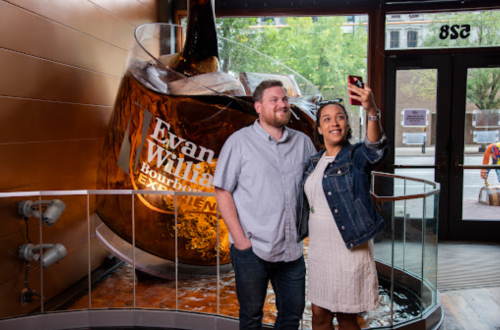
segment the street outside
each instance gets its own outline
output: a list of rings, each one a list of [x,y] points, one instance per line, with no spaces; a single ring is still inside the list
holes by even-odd
[[[465,170],[463,184],[463,219],[488,220],[496,220],[500,221],[500,207],[487,205],[478,202],[480,190],[486,185],[480,174],[480,170]],[[422,150],[419,146],[418,148],[396,148],[395,164],[400,165],[430,165],[434,164],[434,148],[426,148],[425,154],[422,154]],[[395,173],[399,175],[415,178],[424,179],[430,181],[434,181],[434,169],[396,169]],[[483,165],[483,154],[478,152],[478,146],[466,147],[465,165]],[[406,186],[406,194],[410,194],[423,193],[423,183],[407,181]],[[490,170],[488,177],[488,183],[492,186],[500,186],[498,178],[494,170]],[[395,194],[403,194],[404,185],[402,180],[395,181]],[[434,207],[430,207],[426,205],[427,213]]]

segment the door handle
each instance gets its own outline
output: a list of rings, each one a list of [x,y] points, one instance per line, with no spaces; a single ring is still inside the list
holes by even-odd
[[[455,177],[457,178],[459,173],[459,169],[464,165],[462,164],[460,164],[458,156],[456,156],[455,159]]]
[[[447,167],[446,154],[445,150],[443,153],[442,151],[441,162],[436,164],[436,169],[443,172],[441,172],[442,177],[446,171]]]
[[[493,170],[498,170],[500,169],[500,165],[465,165],[460,163],[458,155],[456,158],[455,156],[455,177],[458,177],[459,171],[459,170],[463,170],[465,169],[469,170],[474,169],[488,170],[495,169]]]

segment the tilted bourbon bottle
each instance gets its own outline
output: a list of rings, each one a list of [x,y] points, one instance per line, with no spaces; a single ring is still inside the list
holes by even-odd
[[[188,77],[219,71],[219,57],[217,36],[214,12],[212,0],[188,0],[188,15],[187,20],[188,24],[186,32],[186,38],[183,49],[178,58],[170,67]]]

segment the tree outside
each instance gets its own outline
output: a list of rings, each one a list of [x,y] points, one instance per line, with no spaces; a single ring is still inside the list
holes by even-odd
[[[217,18],[217,24],[219,35],[247,46],[273,58],[292,69],[311,82],[319,89],[325,99],[342,97],[348,105],[347,80],[348,75],[362,76],[366,80],[367,54],[367,27],[363,23],[353,24],[347,24],[347,16],[335,16],[333,17],[288,17],[284,19],[286,24],[279,26],[273,25],[271,21],[261,25],[257,25],[257,18]],[[259,61],[245,62],[243,54],[236,54],[234,49],[230,47],[223,47],[220,57],[223,70],[227,71],[237,66],[239,72],[243,68],[250,72],[273,72],[273,68],[266,67]],[[352,107],[355,114],[359,113],[358,107]]]
[[[427,26],[427,32],[422,43],[422,48],[456,48],[487,47],[500,45],[500,36],[497,32],[500,28],[500,11],[482,11],[478,12],[450,13],[435,14]],[[499,109],[500,105],[500,100],[498,96],[500,85],[500,70],[495,68],[486,68],[479,70],[473,70],[469,71],[467,83],[467,100],[479,110]],[[413,77],[411,81],[404,89],[408,94],[424,98],[432,96],[436,89],[436,80],[425,72],[421,71]],[[467,25],[471,26],[468,32]]]

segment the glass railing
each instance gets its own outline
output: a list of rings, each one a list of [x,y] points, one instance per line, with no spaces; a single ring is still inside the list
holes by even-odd
[[[439,305],[439,300],[437,288],[437,265],[438,211],[440,187],[438,183],[419,179],[377,172],[373,172],[372,189],[376,203],[380,208],[380,212],[386,223],[386,229],[379,235],[375,239],[374,249],[377,262],[377,268],[381,282],[389,282],[389,294],[390,300],[387,307],[391,309],[390,317],[385,323],[394,326],[424,318]]]
[[[13,302],[2,309],[2,322],[19,316],[50,315],[56,312],[128,310],[132,311],[143,310],[170,311],[202,314],[237,321],[238,313],[234,276],[228,254],[229,245],[227,229],[218,214],[212,193],[204,193],[144,190],[80,190],[0,193],[0,202],[4,210],[10,209],[11,219],[3,219],[5,235],[13,236],[5,250],[2,275],[4,286],[9,282],[8,299]],[[430,329],[425,320],[432,314],[441,313],[437,288],[437,236],[439,183],[375,172],[372,180],[374,198],[386,223],[386,229],[375,238],[374,250],[379,276],[380,305],[378,309],[361,314],[360,321],[363,328],[388,328],[423,322],[422,329]],[[144,233],[137,232],[159,227],[151,225],[151,217],[143,217],[138,206],[159,197],[169,199],[174,207],[173,218],[158,225],[168,227],[165,231],[151,230],[149,237],[171,235],[163,255],[148,252],[148,241],[137,241],[135,237],[145,237]],[[103,203],[113,204],[121,210],[114,216],[126,218],[119,233],[107,226],[98,213]],[[270,287],[265,306],[264,323],[273,325],[276,315],[273,292]],[[311,311],[308,303],[301,326],[305,329],[311,328]],[[200,203],[212,203],[206,206],[210,212],[200,213]],[[23,219],[21,213],[27,211],[34,211]],[[41,202],[41,219],[37,213],[40,209],[36,202]],[[66,206],[61,212],[61,203],[57,199]]]

